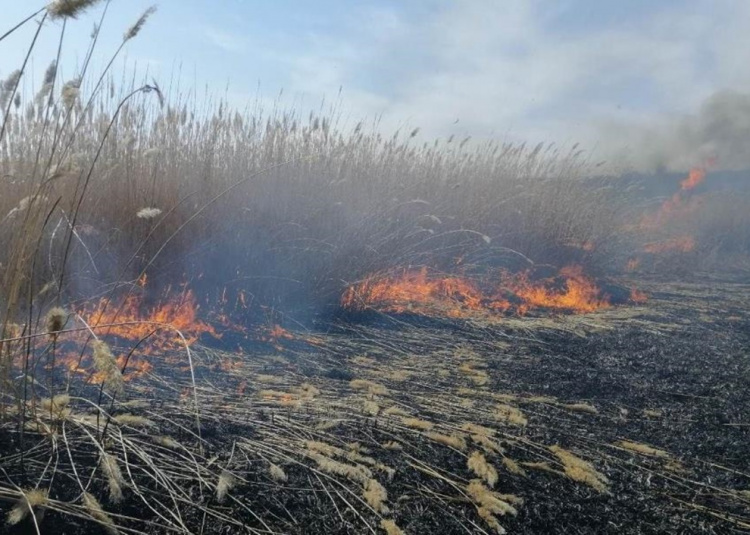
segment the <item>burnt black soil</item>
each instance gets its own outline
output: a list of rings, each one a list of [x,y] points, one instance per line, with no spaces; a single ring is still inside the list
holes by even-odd
[[[244,481],[231,491],[236,502],[217,504],[212,496],[194,492],[196,504],[215,507],[250,529],[283,533],[367,533],[380,531],[378,515],[359,501],[361,487],[344,477],[320,478],[311,459],[293,453],[302,440],[323,440],[333,444],[359,443],[368,456],[395,470],[391,478],[377,476],[388,492],[388,515],[406,534],[492,533],[460,488],[475,476],[467,469],[465,453],[445,446],[387,416],[363,414],[349,381],[360,377],[387,385],[389,394],[370,397],[380,405],[397,404],[446,434],[468,421],[495,428],[505,456],[524,466],[524,475],[502,470],[501,457],[486,456],[498,469],[497,492],[517,495],[524,500],[516,515],[497,518],[508,533],[639,534],[675,533],[715,534],[749,532],[750,509],[750,449],[750,286],[724,281],[695,284],[646,284],[652,299],[647,306],[612,310],[583,317],[539,317],[493,323],[436,321],[407,318],[361,317],[317,334],[314,343],[281,342],[241,357],[254,371],[222,377],[210,366],[200,375],[216,389],[226,389],[225,404],[240,382],[253,383],[252,373],[284,377],[284,386],[261,385],[242,394],[249,399],[263,388],[287,389],[304,381],[319,387],[327,405],[287,408],[265,401],[251,402],[241,415],[218,411],[204,416],[205,457],[240,474]],[[548,448],[558,445],[591,463],[609,482],[605,493],[565,476]],[[250,455],[237,465],[236,443],[246,440],[265,452],[277,450],[288,479],[280,484],[268,477],[266,460]],[[45,518],[42,533],[100,533],[95,525],[51,512]],[[200,510],[185,508],[183,521],[196,533],[231,533],[240,529],[203,517]],[[499,401],[520,408],[529,424],[513,427],[490,420],[488,410]],[[488,375],[487,384],[473,383],[456,370],[463,358]],[[109,511],[146,518],[150,514],[140,503],[130,500]],[[629,451],[619,445],[622,440],[645,444],[665,453],[660,457]],[[1,456],[15,449],[12,434],[0,435]],[[178,427],[162,424],[159,433],[189,439]],[[409,380],[388,379],[383,373],[408,369]],[[389,441],[401,442],[403,450],[385,450],[381,445]],[[319,422],[337,420],[321,439]],[[74,499],[74,487],[59,492],[60,498]],[[190,426],[190,416],[175,416],[174,422]],[[158,527],[139,525],[147,533],[162,533]]]

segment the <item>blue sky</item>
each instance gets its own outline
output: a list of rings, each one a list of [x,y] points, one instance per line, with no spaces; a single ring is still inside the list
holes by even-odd
[[[743,0],[452,0],[325,0],[321,1],[279,0],[272,2],[241,0],[163,0],[142,33],[126,47],[127,68],[147,69],[164,86],[180,64],[182,90],[209,88],[239,107],[258,98],[271,103],[283,88],[282,105],[294,106],[302,112],[318,108],[321,100],[336,101],[340,86],[345,120],[382,116],[382,129],[422,127],[422,138],[450,135],[565,143],[580,141],[591,148],[632,142],[641,124],[692,114],[713,92],[724,89],[746,90],[750,85],[750,2]],[[105,23],[105,37],[98,50],[97,65],[101,66],[118,43],[124,30],[153,2],[146,0],[112,0]],[[102,9],[102,3],[68,26],[64,76],[73,76],[76,58],[82,58],[91,28]],[[31,25],[0,44],[0,75],[4,77],[18,66],[33,29]],[[34,58],[36,79],[55,53],[60,23],[52,23],[45,31]],[[0,0],[0,33],[32,11],[35,3]]]

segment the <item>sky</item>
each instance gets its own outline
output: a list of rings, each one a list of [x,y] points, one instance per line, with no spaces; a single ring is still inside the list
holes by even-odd
[[[180,91],[211,92],[225,98],[238,109],[258,99],[306,112],[320,108],[321,102],[337,103],[347,121],[380,118],[380,127],[388,132],[419,127],[423,140],[452,135],[533,143],[541,141],[569,145],[579,142],[594,155],[628,147],[638,151],[646,130],[663,132],[685,126],[718,91],[746,91],[750,85],[750,0],[407,0],[277,0],[270,2],[243,0],[160,0],[157,11],[137,37],[128,44],[118,72],[145,71],[164,87],[179,74]],[[105,35],[97,50],[95,64],[102,67],[121,40],[122,34],[152,2],[148,0],[111,0],[103,26]],[[66,27],[62,75],[71,77],[85,52],[92,26],[101,14],[104,1]],[[0,43],[0,74],[3,78],[20,65],[36,26],[30,24]],[[55,53],[62,23],[52,22],[45,27],[32,57],[32,72],[37,81]],[[0,34],[44,3],[0,0]]]

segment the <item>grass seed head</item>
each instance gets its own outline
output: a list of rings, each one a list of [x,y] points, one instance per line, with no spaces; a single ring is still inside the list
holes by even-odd
[[[276,481],[282,482],[287,481],[287,475],[281,467],[275,464],[271,463],[269,467],[269,476]]]
[[[404,535],[404,533],[397,525],[392,519],[381,519],[380,523],[380,527],[385,531],[386,535]]]
[[[119,533],[113,520],[104,510],[101,504],[94,496],[87,492],[83,492],[83,505],[91,516],[98,521],[109,535],[116,535]]]
[[[467,464],[468,468],[474,472],[474,474],[483,479],[490,487],[494,487],[498,479],[498,475],[495,469],[486,459],[482,453],[478,451],[474,451],[468,459]]]
[[[75,18],[85,10],[99,2],[99,0],[56,0],[47,5],[47,11],[52,19],[69,18]]]
[[[64,327],[68,317],[67,311],[60,307],[54,307],[49,310],[46,316],[46,324],[47,332],[51,334],[59,333]]]
[[[367,481],[364,489],[363,496],[369,505],[376,511],[382,514],[388,513],[388,509],[385,503],[387,500],[387,491],[376,479],[371,479]]]
[[[107,478],[110,501],[114,503],[119,503],[123,497],[122,488],[125,483],[125,481],[115,457],[108,453],[104,453],[101,458],[101,464],[103,471]]]
[[[22,521],[33,511],[36,516],[37,512],[35,509],[43,507],[48,502],[48,491],[45,489],[32,489],[24,493],[7,515],[6,519],[7,525],[16,525]]]
[[[236,478],[232,474],[225,470],[223,470],[219,476],[216,488],[216,496],[217,502],[222,503],[225,499],[229,491],[236,486],[237,482]]]
[[[121,394],[124,389],[124,381],[122,377],[121,370],[118,368],[116,360],[107,343],[97,339],[92,345],[94,366],[97,371],[102,375],[104,384],[110,389],[112,393]],[[119,419],[118,422],[123,423]]]
[[[123,41],[127,41],[137,36],[143,27],[150,16],[156,12],[156,6],[149,6],[139,18],[125,33],[123,37]]]

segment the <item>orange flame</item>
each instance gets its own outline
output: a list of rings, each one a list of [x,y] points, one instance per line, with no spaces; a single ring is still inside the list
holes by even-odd
[[[690,169],[688,177],[681,182],[680,186],[682,191],[694,189],[698,185],[705,179],[707,172],[704,167],[694,167]]]
[[[691,168],[688,175],[680,184],[680,189],[670,198],[663,202],[658,211],[652,214],[644,215],[639,225],[641,229],[655,229],[660,227],[669,220],[678,217],[686,217],[700,207],[701,201],[700,197],[691,197],[686,193],[692,190],[704,181],[707,175],[707,167],[713,164],[713,160],[709,160],[705,165]]]
[[[646,293],[640,291],[634,288],[630,292],[630,302],[637,304],[642,304],[648,301],[648,297]]]
[[[561,310],[568,310],[578,313],[592,312],[610,306],[609,300],[603,296],[594,281],[584,275],[582,266],[568,266],[559,271],[565,282],[563,288],[559,289],[549,288],[545,281],[537,282],[531,282],[528,278],[528,273],[522,273],[512,278],[505,283],[512,292],[525,302],[518,308],[521,315],[531,308],[543,308]]]
[[[410,312],[421,315],[465,318],[483,314],[493,314],[509,312],[523,315],[533,309],[548,309],[581,313],[590,312],[610,306],[608,299],[591,279],[585,276],[580,266],[569,266],[561,270],[558,277],[532,281],[528,272],[513,275],[501,271],[500,281],[493,284],[484,284],[454,275],[443,275],[429,272],[427,268],[407,270],[396,274],[377,274],[347,288],[340,302],[345,309],[357,311],[372,309],[387,313],[401,313]],[[482,290],[489,286],[491,291]]]
[[[159,304],[150,308],[145,308],[141,296],[133,294],[127,296],[121,306],[105,298],[79,311],[79,315],[92,327],[102,326],[97,329],[100,333],[111,335],[134,342],[147,338],[147,344],[143,347],[146,353],[155,349],[164,351],[177,349],[193,343],[203,334],[210,334],[218,338],[215,328],[197,318],[199,307],[191,290],[184,288],[179,295],[169,298],[169,288],[164,294],[168,297]],[[145,279],[138,285],[145,285]]]

